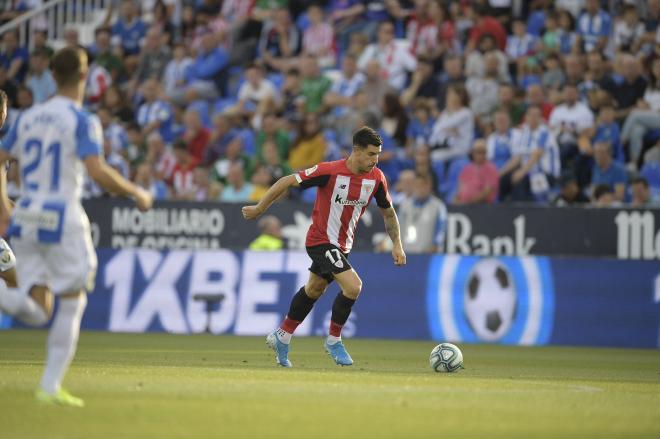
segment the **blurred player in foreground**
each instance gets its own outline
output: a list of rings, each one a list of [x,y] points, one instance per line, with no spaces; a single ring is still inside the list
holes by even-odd
[[[347,260],[353,243],[355,230],[359,219],[374,196],[384,218],[386,229],[393,243],[392,255],[396,266],[405,265],[406,256],[402,247],[399,223],[388,192],[386,179],[381,170],[376,167],[382,148],[382,142],[378,134],[366,126],[354,133],[352,154],[346,159],[332,162],[324,162],[310,168],[279,179],[266,193],[257,205],[242,207],[244,219],[255,219],[261,215],[292,186],[305,189],[317,185],[318,191],[312,215],[313,222],[308,231],[306,241],[307,252],[312,261],[308,283],[293,296],[288,313],[279,328],[267,336],[267,345],[275,351],[277,363],[285,367],[293,367],[288,358],[289,344],[295,330],[310,312],[316,301],[327,289],[330,282],[336,280],[341,289],[333,304],[329,334],[324,344],[325,349],[338,365],[348,366],[354,363],[341,341],[341,331],[361,290],[363,282]]]
[[[57,84],[57,94],[43,104],[34,106],[22,113],[11,128],[0,149],[0,214],[12,216],[8,232],[18,259],[15,272],[11,268],[3,273],[4,282],[0,282],[0,309],[31,325],[43,325],[49,320],[53,310],[53,294],[59,298],[58,311],[49,330],[45,368],[36,396],[39,402],[82,407],[84,402],[60,387],[63,377],[75,353],[83,313],[87,303],[86,292],[93,290],[97,261],[91,238],[89,221],[80,202],[85,169],[96,182],[111,193],[133,197],[140,210],[148,210],[152,204],[152,195],[126,180],[104,162],[102,148],[102,129],[98,118],[82,109],[82,104],[88,68],[87,55],[77,48],[65,48],[55,54],[50,65]],[[21,192],[15,206],[8,199],[5,180],[5,163],[11,159],[18,160],[21,177]],[[0,260],[14,260],[4,241]]]

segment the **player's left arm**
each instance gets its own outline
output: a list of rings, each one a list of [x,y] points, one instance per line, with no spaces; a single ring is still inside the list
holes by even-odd
[[[374,197],[384,219],[386,230],[393,244],[392,255],[396,266],[405,265],[406,261],[406,256],[401,242],[400,225],[395,210],[392,205],[392,201],[388,191],[388,186],[386,178],[379,169],[380,176],[374,196]]]
[[[396,266],[406,265],[406,256],[402,246],[399,221],[394,208],[391,206],[388,208],[381,208],[381,213],[383,216],[386,230],[393,244],[392,255]]]

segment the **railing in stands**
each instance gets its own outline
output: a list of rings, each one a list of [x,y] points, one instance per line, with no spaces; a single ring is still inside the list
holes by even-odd
[[[42,30],[46,31],[48,40],[50,41],[62,39],[68,26],[75,24],[83,24],[91,20],[94,12],[105,8],[110,5],[112,0],[51,0],[39,8],[21,15],[0,27],[0,36],[9,31],[18,30],[20,45],[31,50],[34,44],[33,31]]]

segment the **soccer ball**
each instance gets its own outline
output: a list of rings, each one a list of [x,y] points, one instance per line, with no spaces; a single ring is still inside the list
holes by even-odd
[[[474,265],[468,279],[464,293],[466,317],[472,329],[481,340],[492,342],[499,340],[508,332],[514,319],[517,305],[515,286],[511,275],[506,266],[496,259],[483,259]]]
[[[436,346],[431,352],[429,360],[431,368],[436,372],[454,372],[461,368],[463,364],[463,356],[461,350],[456,346],[449,343],[443,343]]]

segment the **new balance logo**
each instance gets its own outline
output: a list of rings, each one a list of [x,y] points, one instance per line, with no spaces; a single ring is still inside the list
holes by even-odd
[[[346,205],[357,206],[366,205],[367,203],[366,201],[358,200],[346,200],[342,199],[340,195],[338,193],[335,198],[334,202],[339,204]]]
[[[343,184],[345,185],[341,185],[340,188],[340,189],[344,190],[342,189],[346,189],[347,185]]]

